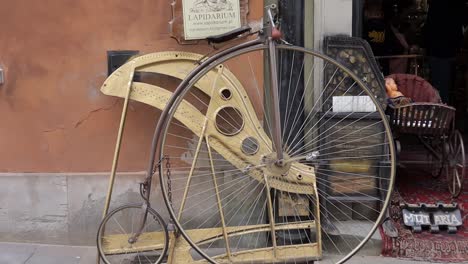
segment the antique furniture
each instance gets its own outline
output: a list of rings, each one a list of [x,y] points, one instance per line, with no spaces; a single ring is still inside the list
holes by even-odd
[[[400,91],[407,97],[411,98],[414,102],[409,104],[397,106],[389,105],[387,111],[390,117],[390,122],[395,139],[397,149],[397,153],[401,151],[400,137],[407,135],[411,135],[418,138],[430,155],[428,163],[432,168],[433,177],[437,177],[443,174],[447,177],[449,190],[453,197],[457,197],[461,192],[465,175],[465,156],[463,138],[459,131],[455,127],[455,108],[442,103],[441,99],[436,89],[423,79],[417,76],[405,74],[397,74],[388,76],[394,79],[397,84]],[[401,161],[408,163],[415,163],[415,161]]]

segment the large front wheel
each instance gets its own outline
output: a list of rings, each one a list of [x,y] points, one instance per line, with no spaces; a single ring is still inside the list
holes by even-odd
[[[276,45],[278,75],[272,80],[277,83],[280,102],[280,133],[283,155],[277,155],[273,137],[278,126],[273,126],[270,96],[272,84],[269,77],[268,52],[267,45],[257,44],[228,54],[210,59],[192,73],[178,88],[160,120],[158,146],[159,159],[166,159],[159,168],[162,191],[170,213],[180,232],[193,247],[192,260],[205,258],[212,263],[306,263],[318,260],[322,263],[342,263],[352,256],[369,240],[383,218],[390,198],[395,170],[395,157],[392,137],[387,120],[377,99],[354,73],[337,62],[321,54],[302,48],[284,45]]]

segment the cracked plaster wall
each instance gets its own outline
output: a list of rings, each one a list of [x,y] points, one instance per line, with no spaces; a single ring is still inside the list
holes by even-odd
[[[46,0],[40,1],[20,0],[12,1],[0,0],[0,33],[0,64],[5,70],[5,83],[0,86],[0,110],[2,118],[0,129],[0,232],[0,241],[6,241],[90,245],[94,243],[97,226],[101,217],[107,183],[121,111],[122,99],[101,95],[99,88],[107,76],[106,51],[111,50],[138,50],[142,53],[172,50],[180,50],[205,53],[212,49],[203,45],[191,45],[181,46],[169,36],[168,27],[171,11],[169,0],[141,0],[137,1],[119,0],[86,1],[68,0]],[[159,112],[143,104],[132,102],[130,106],[119,167],[119,171],[143,171],[147,163],[147,156],[153,131]],[[139,200],[137,189],[142,174],[130,173],[116,182],[112,206]],[[263,11],[262,1],[250,0],[249,20],[259,21]],[[161,202],[157,207],[164,212]],[[162,200],[156,192],[155,199]]]
[[[150,0],[129,1],[125,0],[82,1],[70,0],[48,0],[40,1],[19,0],[15,1],[1,1],[0,20],[0,64],[5,67],[5,83],[0,88],[0,111],[2,115],[2,124],[0,128],[0,172],[87,172],[106,171],[110,169],[121,109],[122,100],[101,95],[99,89],[107,75],[106,51],[126,49],[139,50],[143,53],[172,50],[183,50],[203,53],[211,50],[205,45],[179,45],[169,36],[168,29],[171,14],[170,1]],[[131,103],[122,151],[120,171],[142,171],[147,163],[148,147],[158,115],[158,111],[140,103]],[[250,20],[256,20],[263,14],[262,1],[250,1]]]

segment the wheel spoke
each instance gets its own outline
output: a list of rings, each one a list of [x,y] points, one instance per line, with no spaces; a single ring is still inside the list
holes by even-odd
[[[231,259],[231,253],[230,248],[229,241],[226,229],[226,225],[224,215],[223,208],[220,196],[220,194],[216,177],[216,172],[214,166],[214,164],[212,158],[211,147],[209,144],[209,140],[207,137],[205,140],[207,147],[210,160],[211,169],[216,196],[216,198],[218,206],[218,210],[220,215],[222,226],[224,239],[225,239],[226,252],[227,252],[228,259]]]
[[[456,181],[457,182],[459,187],[463,186],[462,185],[462,182],[461,181],[457,170],[455,168],[454,173],[454,174]]]
[[[190,170],[189,174],[187,178],[187,182],[185,186],[183,197],[181,203],[179,214],[177,218],[179,220],[181,219],[182,213],[184,209],[187,196],[195,167],[197,163],[204,136],[206,125],[207,120],[205,120],[205,124],[203,126],[202,132],[199,136],[199,140],[197,146]],[[210,162],[212,162],[211,152],[210,155]]]

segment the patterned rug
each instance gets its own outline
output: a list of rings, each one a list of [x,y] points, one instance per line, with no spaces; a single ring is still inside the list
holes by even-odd
[[[383,240],[383,247],[382,254],[389,257],[404,258],[415,260],[420,260],[430,262],[468,262],[468,180],[465,180],[465,185],[463,190],[458,198],[452,199],[448,190],[447,181],[442,177],[435,179],[432,177],[426,166],[416,165],[407,165],[406,168],[400,168],[397,172],[397,179],[390,210],[392,220],[397,229],[399,234],[397,238],[393,238],[386,236],[381,228],[381,233]],[[421,233],[414,233],[403,224],[402,215],[399,205],[404,202],[413,204],[424,203],[439,203],[437,202],[450,203],[455,202],[459,204],[463,220],[463,227],[459,228],[457,234],[448,234],[446,230],[442,230],[437,234],[431,234],[429,230],[425,230]]]

